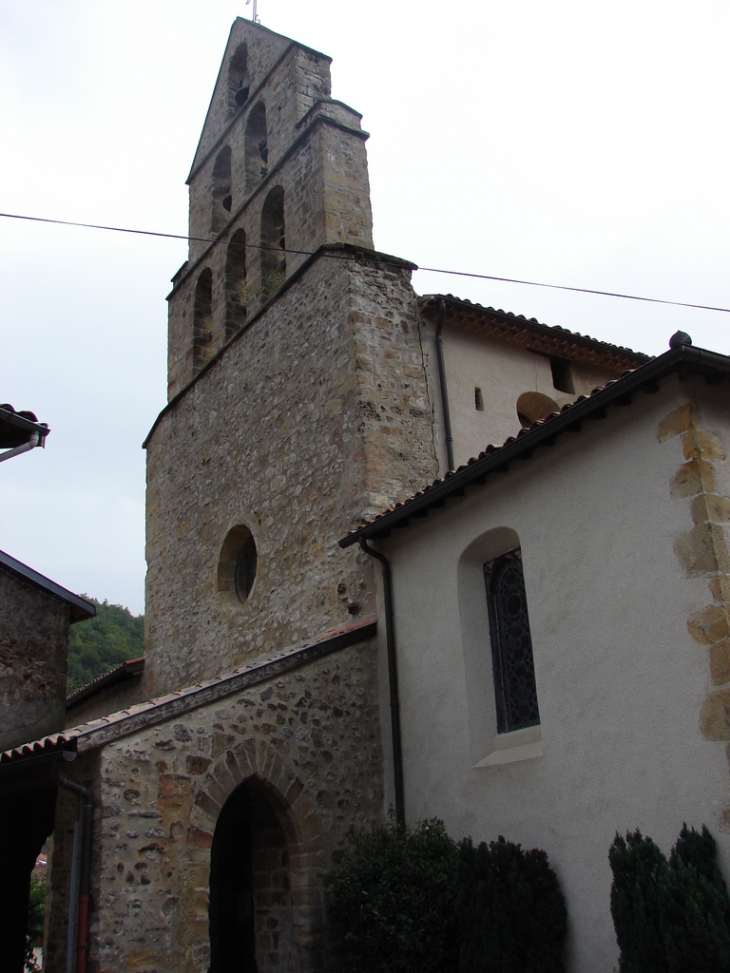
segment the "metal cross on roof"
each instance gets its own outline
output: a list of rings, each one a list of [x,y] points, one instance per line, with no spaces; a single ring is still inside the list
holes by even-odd
[[[260,20],[258,16],[257,10],[258,0],[246,0],[246,5],[249,5],[249,3],[253,2],[252,22],[256,23],[260,23]]]

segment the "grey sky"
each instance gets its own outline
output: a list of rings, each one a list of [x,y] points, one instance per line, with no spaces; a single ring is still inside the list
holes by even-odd
[[[367,131],[377,248],[425,265],[729,306],[730,196],[727,178],[730,8],[725,0],[600,2],[553,0],[357,3],[328,0],[258,0],[261,23],[333,56],[333,95],[361,111]],[[53,428],[47,447],[1,465],[0,547],[72,589],[143,609],[144,455],[140,444],[165,400],[166,295],[170,278],[185,258],[185,243],[0,220],[0,400],[33,410]],[[232,20],[252,13],[241,0],[0,0],[0,211],[184,233],[187,222],[186,179]],[[661,352],[677,327],[690,332],[696,344],[730,353],[728,315],[603,299],[418,272],[414,278],[418,291],[452,293],[653,353]]]

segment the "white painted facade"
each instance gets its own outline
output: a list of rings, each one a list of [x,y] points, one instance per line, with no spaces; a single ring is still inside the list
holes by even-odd
[[[451,834],[489,841],[499,836],[545,850],[560,879],[569,907],[569,970],[573,973],[611,973],[619,958],[609,904],[611,877],[607,854],[615,833],[640,828],[668,852],[685,822],[696,827],[707,824],[717,840],[722,870],[730,878],[730,836],[726,822],[730,796],[725,742],[703,738],[699,716],[709,690],[708,649],[688,635],[688,618],[711,601],[706,575],[688,576],[674,549],[678,537],[692,529],[691,498],[672,498],[669,486],[686,459],[680,435],[658,440],[659,422],[694,396],[711,432],[727,437],[727,386],[712,388],[699,378],[681,382],[672,375],[655,395],[638,394],[630,406],[609,408],[605,419],[584,422],[581,432],[565,432],[556,441],[474,487],[376,544],[391,563],[403,733],[406,813],[410,823],[433,815],[444,819]],[[540,713],[540,727],[498,735],[483,563],[517,546],[522,550]],[[727,462],[717,462],[717,481],[729,485]]]

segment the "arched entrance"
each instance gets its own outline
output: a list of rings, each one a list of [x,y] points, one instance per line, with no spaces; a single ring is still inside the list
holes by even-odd
[[[298,973],[292,911],[289,843],[279,818],[267,796],[265,786],[254,778],[249,778],[232,793],[221,811],[214,835],[211,853],[210,908],[211,973]]]

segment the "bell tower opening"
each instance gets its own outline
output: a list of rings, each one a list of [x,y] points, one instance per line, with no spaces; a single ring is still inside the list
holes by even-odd
[[[242,43],[237,48],[229,63],[228,82],[228,115],[233,116],[247,101],[250,88],[250,79],[248,71],[248,52],[246,43]]]
[[[290,885],[289,847],[284,830],[262,786],[253,777],[239,786],[228,799],[220,814],[212,843],[209,906],[211,961],[209,973],[230,973],[233,969],[245,973],[284,973],[296,968]]]
[[[213,233],[218,233],[224,228],[230,217],[232,206],[231,146],[225,146],[218,155],[215,162],[212,178],[212,211],[211,228]]]
[[[268,299],[284,281],[286,274],[284,191],[280,185],[270,191],[264,203],[261,218],[261,277],[264,299]]]
[[[247,314],[246,299],[246,235],[244,229],[238,229],[232,236],[227,250],[225,279],[226,293],[226,312],[225,335],[226,340],[232,337],[245,323]]]
[[[266,112],[266,108],[263,102],[259,102],[251,112],[246,125],[245,134],[246,190],[249,195],[255,188],[268,173],[268,138]]]
[[[193,348],[193,370],[195,375],[211,357],[212,343],[212,297],[213,281],[211,268],[206,268],[201,274],[196,285],[194,304]]]

